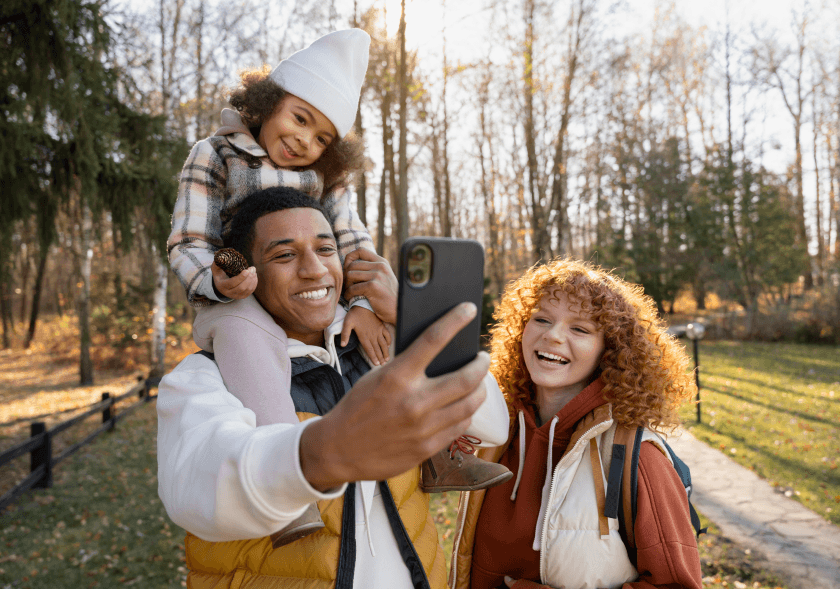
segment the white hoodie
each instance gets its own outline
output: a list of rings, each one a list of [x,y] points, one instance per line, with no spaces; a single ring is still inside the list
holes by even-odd
[[[299,442],[302,431],[314,420],[296,424],[274,424],[257,427],[255,414],[226,389],[216,364],[206,357],[194,354],[187,357],[160,382],[158,398],[158,461],[159,495],[172,521],[202,539],[210,541],[228,541],[264,537],[282,529],[301,515],[311,502],[340,497],[346,484],[325,494],[314,490],[303,475],[299,458]],[[361,500],[356,502],[357,542],[369,544],[369,550],[357,549],[356,584],[362,587],[411,587],[407,569],[393,565],[401,559],[375,484],[360,481],[356,489]],[[485,447],[503,444],[507,439],[509,419],[503,396],[492,375],[485,377],[487,398],[475,414],[467,434],[481,438]],[[309,356],[339,369],[333,337],[341,331],[345,314],[339,307],[334,323],[325,331],[325,348],[289,340],[289,357]]]

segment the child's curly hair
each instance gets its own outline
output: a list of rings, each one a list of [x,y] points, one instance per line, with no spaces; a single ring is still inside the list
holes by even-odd
[[[243,122],[248,128],[258,128],[272,116],[282,101],[289,93],[269,77],[271,70],[270,66],[264,64],[261,68],[245,70],[240,73],[240,85],[230,92],[229,102],[239,112]],[[324,177],[324,194],[339,185],[349,183],[353,174],[363,171],[365,163],[363,142],[352,132],[343,138],[335,138],[325,150],[319,159],[309,167],[320,172]]]
[[[641,286],[630,284],[591,264],[566,258],[558,258],[545,265],[532,267],[522,276],[508,285],[494,314],[495,324],[491,329],[491,370],[508,400],[517,399],[526,406],[535,406],[535,389],[524,362],[522,347],[523,331],[543,295],[551,289],[561,288],[604,332],[605,349],[600,363],[601,377],[604,382],[603,397],[611,404],[614,420],[627,427],[646,426],[660,431],[674,428],[679,422],[678,407],[693,395],[695,388],[691,373],[687,371],[689,360],[683,348],[674,337],[668,335],[651,298],[645,295]]]

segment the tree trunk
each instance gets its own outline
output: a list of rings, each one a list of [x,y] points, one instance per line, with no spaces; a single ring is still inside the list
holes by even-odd
[[[812,95],[813,107],[813,158],[815,169],[815,213],[816,217],[815,230],[815,235],[817,243],[817,277],[818,285],[822,286],[825,275],[825,257],[824,238],[822,230],[822,211],[819,156],[818,144],[820,123],[817,112],[817,93],[815,90]]]
[[[38,266],[30,310],[30,318],[28,332],[25,340],[24,349],[29,349],[35,334],[40,307],[40,303],[42,290],[49,250],[49,246],[42,244],[41,248],[39,265]]]
[[[0,316],[2,319],[2,326],[3,330],[2,341],[3,349],[8,349],[11,344],[9,336],[10,326],[9,315],[10,317],[10,307],[8,297],[8,285],[5,279],[4,281],[0,281]]]
[[[115,270],[113,279],[115,307],[119,313],[124,310],[125,300],[123,288],[122,267],[122,255],[117,227],[112,225],[112,242],[114,254],[115,266]]]
[[[82,287],[79,297],[78,310],[78,316],[80,336],[80,362],[79,367],[80,385],[84,386],[93,384],[94,379],[93,368],[90,352],[91,341],[90,322],[90,298],[92,265],[93,253],[91,239],[92,226],[91,213],[87,205],[83,201],[80,205],[82,209],[81,253],[82,257],[81,265]]]
[[[807,251],[809,244],[807,227],[805,218],[803,180],[803,168],[801,142],[801,121],[800,116],[796,115],[794,119],[795,151],[795,167],[794,172],[796,195],[797,230],[799,234],[799,239]],[[804,273],[804,289],[809,290],[813,288],[813,271],[810,262]],[[807,258],[811,260],[810,253]]]
[[[491,134],[487,127],[486,108],[489,96],[489,80],[485,80],[480,89],[479,98],[479,120],[480,124],[478,142],[478,147],[480,170],[480,185],[486,210],[488,241],[489,265],[492,273],[493,299],[497,298],[503,287],[502,254],[498,226],[498,217],[495,204],[495,187],[493,182],[488,180],[488,173],[486,169],[484,150],[484,145],[486,141],[490,152],[491,169],[490,174],[495,173],[492,169],[492,151]]]
[[[356,184],[357,200],[357,212],[360,220],[365,227],[367,227],[367,223],[366,190],[367,186],[366,177],[366,171],[364,168],[359,174]],[[361,112],[361,108],[358,108],[356,114],[355,127],[357,131],[359,139],[363,141],[364,137],[364,130]]]
[[[443,45],[443,76],[442,99],[443,116],[442,125],[442,143],[441,150],[442,160],[440,163],[440,169],[443,176],[442,180],[443,184],[442,199],[441,221],[442,233],[443,237],[452,237],[452,217],[451,188],[449,172],[448,151],[448,120],[447,97],[447,86],[449,74],[448,67],[446,49],[446,39],[444,34]]]
[[[534,0],[526,0],[525,7],[525,41],[523,55],[524,60],[523,87],[525,110],[525,121],[524,126],[525,144],[527,155],[528,181],[528,188],[530,200],[532,247],[532,262],[536,263],[545,255],[544,230],[544,213],[538,187],[538,166],[536,150],[536,135],[534,117],[534,92],[533,67],[534,21],[535,4]]]
[[[836,187],[834,195],[833,205],[835,214],[835,265],[840,270],[840,99],[837,102],[837,148],[835,154],[835,169]],[[840,51],[838,51],[837,84],[837,88],[838,96],[840,96]],[[832,151],[831,146],[828,151]]]
[[[840,267],[840,153],[835,155],[833,150],[831,134],[827,132],[826,137],[826,147],[828,155],[829,173],[829,205],[831,208],[831,216],[835,224],[835,238],[833,255],[835,267]],[[833,160],[834,177],[831,173]],[[840,144],[840,134],[838,134],[838,144]],[[840,114],[838,117],[838,124],[840,124]],[[829,231],[832,225],[829,222]]]
[[[395,233],[397,250],[408,237],[408,201],[407,197],[408,187],[407,173],[408,168],[407,153],[407,82],[406,43],[405,0],[401,0],[401,13],[399,29],[400,57],[398,80],[399,92],[400,126],[399,153],[399,193],[395,208],[396,224]]]
[[[165,373],[166,323],[167,314],[166,303],[166,297],[168,277],[168,266],[158,253],[156,245],[152,244],[151,254],[155,261],[155,285],[153,297],[151,351],[151,362],[150,377],[162,377]]]
[[[195,117],[196,133],[197,138],[205,137],[207,133],[204,128],[204,115],[205,110],[204,99],[204,75],[205,65],[203,47],[203,29],[205,14],[205,2],[199,2],[197,9],[197,19],[195,25],[196,62],[195,66],[196,70],[196,113]]]
[[[22,325],[26,321],[27,311],[26,303],[27,299],[26,294],[28,290],[31,263],[30,262],[30,247],[27,247],[25,240],[22,245],[22,249],[20,257],[21,263],[21,291],[19,315],[19,320]],[[24,231],[28,231],[28,224],[24,224]],[[29,240],[31,244],[33,240]]]
[[[587,11],[582,2],[578,2],[578,12],[576,20],[573,11],[569,20],[570,36],[575,35],[569,40],[567,69],[564,78],[561,124],[557,136],[552,171],[552,186],[550,206],[548,212],[555,211],[557,216],[556,225],[558,232],[558,245],[560,253],[564,253],[565,249],[564,244],[570,242],[566,234],[567,229],[566,198],[566,185],[567,181],[565,141],[567,137],[572,105],[571,90],[576,74],[583,33],[582,29],[583,21]],[[546,235],[542,237],[546,244],[550,244],[550,236],[546,227]]]
[[[357,213],[362,224],[367,228],[367,209],[366,192],[367,186],[366,169],[363,169],[359,175],[356,183],[357,201]],[[361,105],[356,110],[355,127],[356,131],[360,140],[364,141],[364,132],[363,121],[361,111]],[[352,25],[355,29],[360,27],[358,19],[358,1],[354,0],[353,7]],[[364,86],[361,93],[365,94],[365,88]]]
[[[431,131],[431,142],[432,160],[431,165],[433,176],[432,180],[433,188],[433,209],[434,213],[432,221],[432,225],[438,229],[438,235],[443,235],[444,227],[444,219],[443,188],[441,180],[440,167],[440,162],[441,158],[440,151],[440,140],[436,122],[433,121]]]
[[[383,167],[380,184],[378,208],[377,231],[377,251],[384,257],[384,230],[386,210],[387,188],[388,179],[386,167],[384,165]]]

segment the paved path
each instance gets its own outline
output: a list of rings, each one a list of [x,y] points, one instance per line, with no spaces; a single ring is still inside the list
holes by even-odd
[[[681,435],[669,438],[669,443],[675,451],[691,468],[693,486],[692,501],[699,511],[715,522],[725,535],[753,552],[765,556],[761,565],[777,574],[788,582],[790,587],[802,589],[840,589],[840,528],[828,522],[799,503],[773,490],[771,486],[751,471],[737,464],[722,453],[697,440],[686,430]]]

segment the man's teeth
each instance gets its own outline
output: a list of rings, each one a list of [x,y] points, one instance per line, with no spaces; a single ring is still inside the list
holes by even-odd
[[[316,299],[320,299],[326,296],[328,292],[328,288],[322,288],[322,289],[310,291],[303,292],[298,294],[299,297],[312,300]]]
[[[562,364],[568,364],[569,360],[561,356],[544,352],[537,352],[538,357],[542,359],[560,362]]]

